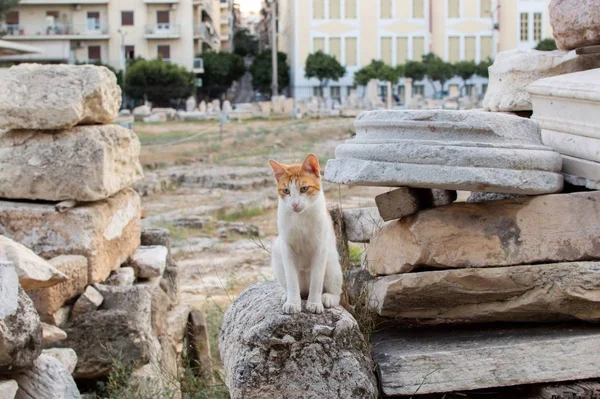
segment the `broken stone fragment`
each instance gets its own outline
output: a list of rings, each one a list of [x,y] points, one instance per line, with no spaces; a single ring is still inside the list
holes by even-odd
[[[42,355],[50,356],[60,361],[66,368],[71,375],[76,367],[77,361],[77,355],[73,349],[69,348],[52,348],[50,349],[45,349],[42,351]]]
[[[103,301],[103,296],[92,286],[88,286],[85,290],[83,294],[79,297],[73,306],[70,317],[73,319],[86,314],[95,310],[99,308]]]
[[[104,282],[109,285],[124,286],[131,286],[135,281],[136,276],[135,275],[135,270],[131,267],[122,267],[111,273],[110,277]]]
[[[18,384],[19,388],[16,398],[21,399],[55,398],[68,399],[78,399],[81,397],[74,380],[66,366],[61,361],[50,355],[46,354],[42,354],[35,361],[32,367],[14,377]]]
[[[162,276],[167,264],[168,249],[165,246],[140,246],[131,258],[131,264],[137,271],[137,276],[143,278],[149,278]]]
[[[384,221],[388,221],[402,218],[422,210],[450,204],[457,199],[457,195],[456,191],[429,189],[422,189],[416,188],[402,187],[379,195],[374,198],[380,215]]]
[[[52,325],[42,322],[41,325],[42,325],[43,343],[46,348],[56,342],[67,338],[67,334],[62,330],[56,326]]]

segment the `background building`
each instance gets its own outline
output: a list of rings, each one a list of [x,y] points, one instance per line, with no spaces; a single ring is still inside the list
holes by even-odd
[[[304,65],[308,54],[321,50],[336,57],[347,70],[346,76],[337,82],[331,82],[326,94],[343,99],[353,87],[353,76],[355,72],[375,59],[394,65],[403,64],[409,60],[421,60],[423,55],[432,52],[449,62],[464,60],[480,61],[493,56],[499,51],[516,48],[526,49],[534,47],[541,39],[552,36],[548,18],[548,0],[279,0],[279,49],[288,53],[291,70],[291,80],[295,98],[302,98],[312,95],[312,90],[317,88],[318,80],[304,78]],[[433,95],[433,88],[425,82],[416,82],[412,90],[417,94]],[[485,89],[486,79],[475,78],[472,83],[480,95]],[[403,80],[395,88],[395,92],[403,92]],[[460,80],[454,78],[446,85],[458,85]]]
[[[233,14],[234,10],[233,5],[233,0],[220,0],[220,17],[219,21],[220,25],[220,35],[221,43],[220,47],[221,51],[232,52],[233,48],[234,19]]]

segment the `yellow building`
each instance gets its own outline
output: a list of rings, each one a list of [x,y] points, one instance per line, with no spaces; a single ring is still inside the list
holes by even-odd
[[[0,57],[0,62],[41,61],[45,62],[94,63],[98,62],[110,65],[117,69],[123,69],[126,60],[140,57],[151,59],[160,57],[198,73],[202,73],[202,61],[195,56],[208,47],[216,49],[220,48],[220,39],[213,23],[215,13],[220,16],[220,7],[211,0],[21,0],[18,7],[8,13],[4,27],[8,34],[2,39],[32,45],[42,50],[40,54]]]
[[[321,50],[336,57],[347,69],[346,77],[337,82],[331,82],[329,90],[332,97],[343,99],[353,86],[353,73],[376,58],[392,65],[402,64],[410,60],[421,60],[423,55],[432,52],[450,62],[469,60],[479,62],[495,55],[499,51],[516,48],[533,48],[541,39],[552,36],[548,20],[548,0],[279,0],[279,50],[287,52],[290,63],[295,98],[305,97],[313,93],[305,88],[317,90],[318,80],[304,78],[304,65],[308,54]],[[429,88],[422,82],[417,82],[414,87],[416,93],[428,94]],[[473,83],[480,93],[485,90],[485,79],[473,79]],[[396,90],[402,91],[402,81]],[[455,78],[450,85],[459,83]]]

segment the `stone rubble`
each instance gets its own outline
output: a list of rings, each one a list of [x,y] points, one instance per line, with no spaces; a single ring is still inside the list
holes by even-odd
[[[50,356],[60,361],[72,375],[77,363],[77,355],[73,349],[69,348],[52,348],[50,349],[45,349],[42,351],[42,355]]]
[[[80,316],[88,313],[94,311],[99,308],[102,303],[104,299],[102,295],[92,286],[88,286],[85,290],[77,300],[74,304],[71,311],[70,318],[76,318]]]

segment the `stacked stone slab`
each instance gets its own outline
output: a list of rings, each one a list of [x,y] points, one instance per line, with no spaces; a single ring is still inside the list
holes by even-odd
[[[600,319],[596,298],[600,293],[600,207],[600,192],[590,191],[562,193],[561,156],[544,139],[537,121],[505,114],[476,111],[374,111],[357,117],[355,137],[336,148],[336,159],[328,161],[324,177],[337,183],[400,187],[375,198],[382,221],[366,248],[361,271],[353,271],[347,282],[351,296],[365,298],[369,307],[387,327],[372,334],[372,355],[377,365],[384,395],[411,395],[454,391],[600,377],[600,371],[591,365],[600,363],[600,357],[586,349],[600,345],[600,330],[592,326],[555,325],[551,323],[597,323]],[[353,211],[358,219],[344,225],[371,225],[372,211]],[[443,190],[475,191],[472,202],[456,203],[456,192]],[[576,353],[581,362],[561,363],[565,352]],[[574,118],[579,124],[593,123],[593,116]],[[529,329],[516,323],[542,323]]]

